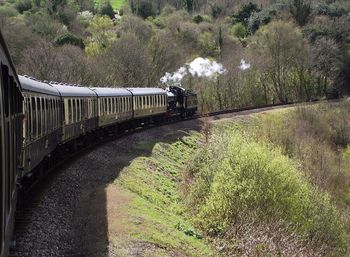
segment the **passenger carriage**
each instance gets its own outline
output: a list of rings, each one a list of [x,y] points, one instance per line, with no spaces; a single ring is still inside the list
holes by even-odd
[[[165,90],[158,88],[127,88],[132,93],[133,103],[133,119],[141,119],[147,117],[152,117],[156,118],[159,117],[167,112],[167,94]]]
[[[128,120],[132,119],[133,110],[132,109],[132,96],[131,92],[123,88],[91,88],[97,94],[98,98],[97,102],[98,108],[98,117],[99,119],[98,126],[102,128],[124,122]]]
[[[38,166],[42,160],[55,150],[55,149],[60,142],[62,133],[62,103],[60,95],[57,89],[47,84],[25,76],[19,76],[20,81],[24,98],[23,105],[25,116],[25,120],[23,124],[23,134],[24,138],[23,145],[23,175],[24,175]]]
[[[88,88],[84,87],[72,86],[64,85],[50,82],[51,85],[58,90],[63,102],[63,109],[62,134],[61,143],[65,143],[69,141],[83,136],[97,128],[98,123],[97,106],[97,97],[96,93],[92,90]]]
[[[0,179],[0,257],[8,256],[8,252],[13,229],[14,220],[13,218],[16,207],[17,195],[18,191],[17,184],[19,176],[21,151],[22,145],[22,121],[23,117],[22,106],[22,102],[23,98],[21,93],[20,84],[1,33],[0,34],[0,169],[1,167]]]

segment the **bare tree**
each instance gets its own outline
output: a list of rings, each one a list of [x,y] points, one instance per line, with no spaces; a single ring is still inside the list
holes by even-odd
[[[146,47],[144,45],[134,34],[128,33],[130,34],[125,34],[113,45],[108,53],[108,57],[109,58],[105,57],[105,69],[107,80],[112,85],[120,86],[125,87],[141,87],[148,86],[148,78],[150,71],[150,57]]]
[[[289,101],[290,97],[293,97],[293,86],[290,82],[290,77],[292,70],[302,65],[302,63],[307,61],[307,42],[303,37],[301,31],[291,23],[280,21],[275,21],[261,28],[256,34],[253,39],[253,43],[250,47],[254,57],[255,55],[259,61],[256,63],[260,70],[265,73],[271,84],[274,92],[279,100],[284,103]]]

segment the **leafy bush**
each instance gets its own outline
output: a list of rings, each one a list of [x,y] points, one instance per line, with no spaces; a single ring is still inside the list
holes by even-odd
[[[60,21],[64,24],[68,26],[72,21],[76,18],[77,14],[75,10],[70,8],[63,8],[65,9],[61,9],[58,13],[58,17]]]
[[[201,15],[197,15],[192,18],[192,19],[195,23],[199,24],[199,23],[203,22],[204,19],[203,18]]]
[[[245,25],[247,25],[249,19],[252,14],[256,12],[260,12],[261,10],[256,6],[258,5],[251,3],[253,2],[249,2],[248,4],[242,6],[241,10],[239,10],[237,14],[232,15],[233,19],[234,17],[234,22],[240,22],[244,24]]]
[[[11,5],[10,4],[6,4],[4,5],[0,5],[0,16],[7,17],[5,16],[9,17],[12,17],[18,15],[18,11]]]
[[[231,31],[234,36],[238,38],[245,38],[247,34],[247,32],[245,26],[241,23],[237,23],[232,26]]]
[[[332,17],[340,17],[347,14],[347,12],[344,8],[340,7],[336,6],[338,5],[333,4],[319,3],[317,7],[317,13],[320,15],[326,15]]]
[[[138,15],[145,19],[150,16],[154,16],[155,15],[154,11],[152,7],[152,4],[146,1],[141,1],[137,9],[137,15]]]
[[[290,7],[290,11],[298,25],[300,26],[304,26],[308,21],[311,14],[311,3],[303,0],[293,0],[293,2]]]
[[[15,6],[18,11],[18,12],[22,14],[25,11],[27,11],[31,9],[32,8],[32,4],[31,0],[21,0],[17,2],[16,2]]]
[[[217,44],[216,39],[212,33],[208,32],[203,32],[205,33],[200,34],[198,38],[198,43],[201,51],[204,55],[211,56],[215,57],[214,56],[218,55],[219,51],[218,46],[218,42]]]
[[[216,236],[236,226],[240,226],[241,222],[248,219],[257,220],[261,223],[267,223],[281,220],[287,226],[293,227],[300,235],[304,235],[308,238],[312,237],[314,242],[320,246],[326,246],[327,251],[343,255],[347,250],[346,231],[340,220],[336,209],[331,204],[328,196],[313,188],[298,169],[295,162],[281,154],[280,150],[272,148],[265,144],[255,142],[246,138],[242,133],[235,129],[234,132],[216,132],[211,138],[209,143],[197,157],[196,167],[192,168],[193,181],[189,198],[189,206],[193,211],[197,225],[211,236]]]
[[[58,35],[63,34],[67,32],[67,27],[60,23],[56,20],[53,19],[48,15],[44,13],[39,12],[34,15],[27,16],[27,22],[32,30],[34,32],[38,34],[43,37],[47,38],[48,40],[52,40],[58,36]]]
[[[54,40],[54,44],[59,45],[69,44],[73,45],[78,46],[83,49],[85,48],[85,46],[82,38],[79,37],[69,33],[67,33],[62,35],[61,35],[55,38]]]
[[[215,19],[219,17],[222,12],[222,7],[220,6],[216,3],[215,3],[211,5],[210,4],[211,10],[211,16]]]
[[[350,106],[348,102],[338,104],[310,106],[306,107],[301,107],[292,112],[288,113],[269,115],[262,119],[260,125],[254,133],[258,139],[268,141],[281,148],[283,153],[299,160],[308,179],[312,184],[329,193],[333,201],[339,206],[349,205],[350,169],[349,163],[350,159],[348,155],[344,154],[346,148],[350,142]]]
[[[111,19],[115,17],[115,15],[112,7],[109,0],[103,0],[105,1],[100,1],[98,8],[98,13],[101,15],[105,15],[111,18]]]

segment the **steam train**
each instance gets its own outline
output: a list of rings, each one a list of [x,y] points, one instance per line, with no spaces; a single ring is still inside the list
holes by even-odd
[[[10,56],[0,32],[0,59],[1,63],[0,80],[0,95],[1,99],[0,118],[1,145],[0,152],[1,164],[0,189],[1,209],[0,213],[1,233],[0,257],[4,257],[8,255],[14,223],[14,215],[19,191],[30,186],[37,181],[63,156],[71,153],[83,146],[87,146],[101,137],[159,122],[164,122],[170,119],[180,119],[193,116],[197,110],[197,96],[180,87],[172,86],[166,89],[156,88],[101,88],[85,87],[54,82],[41,81],[25,76],[18,76],[11,62]]]

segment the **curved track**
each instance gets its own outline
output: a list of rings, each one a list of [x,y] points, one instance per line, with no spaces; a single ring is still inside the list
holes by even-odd
[[[151,153],[137,147],[142,142],[153,144],[160,142],[172,143],[192,129],[198,131],[203,129],[204,124],[214,120],[231,118],[237,116],[266,111],[273,109],[290,107],[290,105],[272,106],[260,108],[212,113],[208,117],[198,116],[193,119],[155,127],[151,129],[142,129],[135,133],[126,133],[109,142],[105,139],[95,147],[84,150],[59,167],[45,179],[33,190],[23,206],[17,213],[15,233],[17,245],[10,255],[26,257],[30,256],[41,257],[60,256],[101,257],[114,256],[113,249],[109,249],[108,238],[108,227],[106,215],[106,203],[105,188],[117,178],[120,171],[136,157],[141,155],[146,156]],[[89,199],[99,195],[99,202],[94,204],[95,208],[91,208]]]

